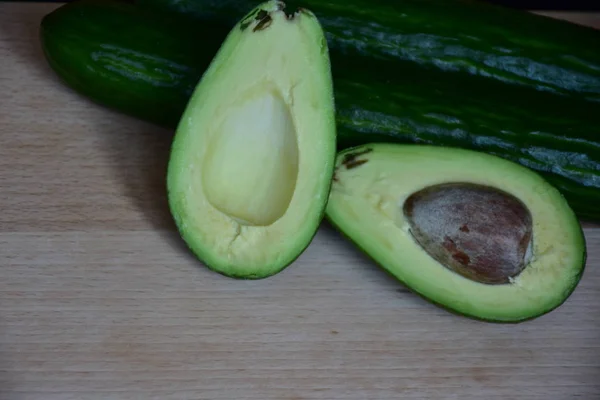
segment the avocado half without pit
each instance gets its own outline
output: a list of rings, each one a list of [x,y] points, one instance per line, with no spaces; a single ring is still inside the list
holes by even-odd
[[[327,213],[328,220],[387,271],[413,291],[447,310],[476,319],[498,322],[518,322],[541,316],[562,304],[574,290],[583,273],[586,257],[585,241],[579,221],[561,194],[534,171],[505,159],[472,150],[423,145],[371,144],[344,150],[338,154]]]
[[[170,209],[180,234],[194,254],[210,268],[227,276],[248,279],[264,278],[279,272],[296,259],[312,240],[323,217],[332,179],[336,150],[336,132],[332,81],[327,44],[319,21],[310,11],[303,9],[287,11],[283,2],[270,1],[261,4],[251,11],[233,27],[195,89],[183,114],[174,137],[167,173],[167,189]]]

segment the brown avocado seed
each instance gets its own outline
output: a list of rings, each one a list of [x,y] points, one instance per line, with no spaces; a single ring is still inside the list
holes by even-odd
[[[431,186],[412,194],[404,203],[403,212],[409,223],[412,235],[422,248],[432,257],[446,267],[465,277],[481,283],[490,284],[502,284],[509,283],[510,279],[520,274],[529,262],[532,239],[532,217],[525,205],[513,195],[491,187],[467,183],[451,183]]]

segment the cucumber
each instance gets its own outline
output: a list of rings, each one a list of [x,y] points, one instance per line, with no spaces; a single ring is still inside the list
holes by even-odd
[[[352,0],[348,1],[322,0],[301,0],[296,3],[313,11],[319,19],[325,31],[330,49],[346,54],[355,53],[371,58],[409,61],[419,66],[447,71],[460,71],[504,82],[528,86],[541,90],[600,101],[600,32],[592,28],[523,11],[474,0]],[[182,14],[195,18],[217,18],[232,24],[256,4],[256,0],[137,0],[137,4],[145,8]]]
[[[542,92],[528,86],[512,85],[463,72],[452,72],[424,68],[412,62],[378,59],[332,51],[331,59],[334,82],[339,148],[375,142],[422,143],[475,149],[515,161],[541,173],[562,192],[580,218],[600,222],[600,212],[595,205],[600,199],[600,104],[590,101]],[[129,4],[107,1],[79,0],[59,8],[43,18],[41,33],[44,52],[52,68],[72,88],[99,103],[124,113],[174,128],[179,120],[191,91],[221,44],[229,28],[210,20],[192,24],[166,16],[151,16]]]
[[[49,64],[66,84],[101,104],[110,106],[132,116],[164,126],[174,127],[179,120],[181,113],[200,77],[217,51],[228,30],[227,26],[213,24],[214,36],[198,36],[197,22],[142,10],[129,3],[117,1],[88,0],[76,1],[59,7],[41,20],[40,37],[45,57]]]

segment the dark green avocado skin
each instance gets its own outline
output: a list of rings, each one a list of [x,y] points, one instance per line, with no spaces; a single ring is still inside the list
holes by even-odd
[[[359,41],[368,39],[357,34],[353,46],[340,47],[334,39],[330,54],[334,83],[339,149],[374,142],[418,143],[474,149],[509,159],[539,172],[563,194],[580,219],[600,222],[600,118],[600,103],[576,94],[555,94],[531,84],[514,84],[466,69],[436,67],[401,57],[384,57]],[[126,3],[96,0],[77,0],[58,8],[43,19],[40,34],[45,56],[50,66],[68,86],[98,103],[132,116],[173,129],[177,125],[193,89],[221,45],[232,25],[213,19],[184,18],[177,13],[159,13]],[[580,37],[581,41],[570,54],[597,49],[587,38],[598,39],[597,32],[534,16],[518,11],[514,21],[529,21]],[[550,39],[539,42],[528,27],[520,34],[508,35],[524,46],[538,46],[533,54],[552,60],[560,44],[569,38],[557,39],[556,32],[549,33]],[[439,2],[421,0],[400,2],[408,15],[407,28],[417,29],[418,11],[431,16],[433,4],[441,10],[448,8]],[[485,17],[495,19],[478,6],[465,4],[447,18],[430,18],[422,29],[432,29],[439,24],[447,24],[461,16],[464,24],[467,9]],[[339,3],[323,2],[315,5],[323,16],[325,29],[333,14],[327,14],[325,9]],[[362,10],[349,5],[344,13],[338,8],[340,24]],[[600,67],[594,71],[593,62],[576,66],[589,72],[592,82],[600,76]],[[178,2],[181,6],[214,5],[213,13],[220,12],[215,2]],[[481,35],[479,45],[494,43],[496,36]],[[471,59],[456,56],[453,60],[459,65],[470,65]],[[157,5],[168,9],[170,2],[154,0]],[[458,48],[474,39],[457,40]],[[482,33],[493,29],[482,25]],[[432,44],[431,52],[442,50]],[[234,2],[222,1],[223,7]]]

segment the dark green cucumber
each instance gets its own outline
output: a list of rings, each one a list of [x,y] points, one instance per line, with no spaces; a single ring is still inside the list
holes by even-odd
[[[220,41],[228,32],[227,27],[213,24],[214,35],[219,38],[198,36],[197,22],[140,10],[132,4],[115,1],[87,0],[73,2],[60,7],[44,17],[41,23],[40,37],[45,56],[53,70],[71,87],[101,104],[112,107],[130,115],[165,126],[175,126],[199,78],[220,46]]]
[[[372,142],[424,143],[475,149],[510,159],[540,172],[561,190],[581,219],[600,221],[600,212],[596,205],[600,200],[600,105],[594,102],[546,93],[527,86],[512,85],[463,72],[448,72],[425,68],[410,62],[377,59],[332,51],[331,56],[337,112],[338,142],[341,148]],[[190,93],[222,41],[228,28],[209,20],[191,27],[180,21],[138,15],[134,6],[106,1],[81,0],[61,7],[45,18],[42,24],[42,37],[46,55],[57,72],[73,88],[95,100],[122,112],[150,121],[158,120],[166,126],[175,127]]]
[[[596,205],[600,197],[600,108],[594,103],[557,96],[522,87],[508,87],[504,84],[465,74],[423,70],[411,64],[403,64],[402,69],[397,62],[358,59],[354,60],[345,55],[343,59],[332,57],[334,73],[339,145],[344,148],[375,142],[417,143],[474,149],[508,159],[537,171],[560,190],[581,218],[600,221],[600,213]],[[396,74],[384,73],[395,69]],[[352,65],[351,69],[341,66]]]
[[[287,3],[296,3],[313,11],[323,25],[330,50],[347,54],[354,53],[373,58],[409,61],[421,66],[447,71],[460,71],[501,81],[528,86],[541,90],[600,101],[600,32],[591,28],[531,13],[472,0],[302,0]],[[202,19],[217,18],[232,24],[257,4],[255,0],[137,0],[137,4],[145,8],[176,13]]]

